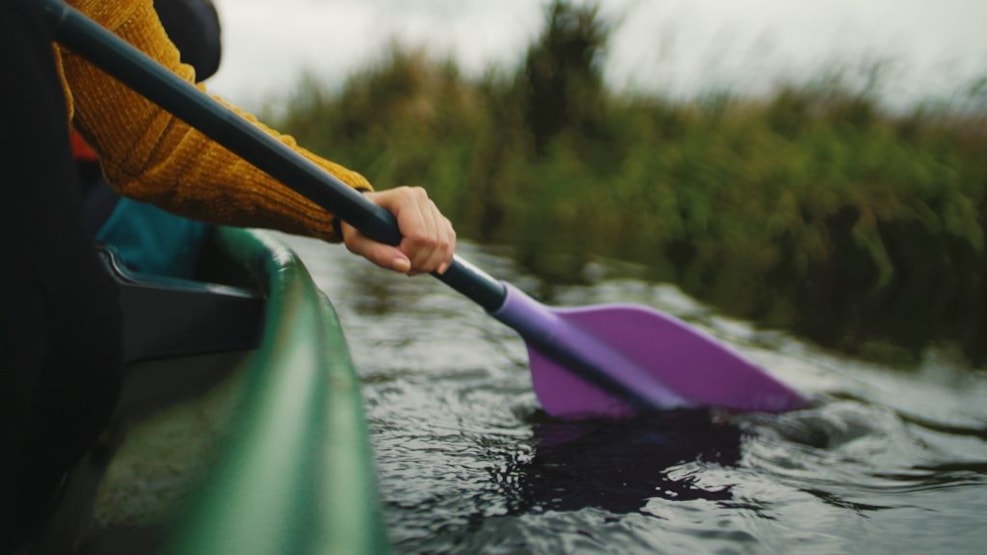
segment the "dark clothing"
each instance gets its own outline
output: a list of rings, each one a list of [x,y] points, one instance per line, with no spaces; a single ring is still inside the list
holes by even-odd
[[[77,168],[79,173],[82,198],[83,225],[87,236],[94,239],[100,229],[110,217],[120,201],[120,197],[105,180],[99,162],[89,161],[78,161]]]
[[[0,0],[0,188],[0,234],[2,265],[0,272],[0,425],[4,446],[0,478],[0,550],[3,554],[32,531],[64,472],[86,451],[107,421],[118,393],[121,368],[121,317],[114,287],[100,267],[83,229],[80,213],[80,187],[69,147],[69,134],[64,95],[54,66],[51,37],[42,19],[27,8],[27,1]]]
[[[215,74],[219,67],[221,58],[220,24],[218,14],[211,0],[154,0],[154,7],[169,38],[181,52],[181,61],[194,67],[196,72],[196,81],[200,82]]]

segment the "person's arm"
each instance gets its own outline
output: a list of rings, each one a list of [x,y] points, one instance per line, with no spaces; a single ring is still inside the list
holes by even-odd
[[[123,195],[153,203],[174,212],[205,221],[248,227],[263,227],[335,241],[343,240],[349,250],[387,269],[410,274],[444,271],[452,260],[457,238],[451,225],[421,188],[404,187],[367,195],[371,200],[395,215],[403,240],[397,247],[375,243],[347,225],[334,226],[332,215],[236,156],[71,53],[62,52],[63,68],[74,105],[74,123],[98,151],[109,182]],[[178,51],[168,39],[150,0],[69,0],[72,5],[190,82],[194,80],[192,67],[180,63]],[[361,191],[373,191],[368,181],[358,174],[300,148],[291,137],[280,134],[242,113],[265,131],[278,138],[349,185]],[[346,230],[342,238],[336,229]]]
[[[97,151],[109,182],[123,195],[152,203],[174,212],[201,220],[232,225],[269,228],[336,241],[340,240],[333,231],[332,215],[271,178],[72,53],[62,50],[62,60],[74,107],[74,123]],[[191,82],[194,78],[192,67],[179,63],[179,54],[167,37],[149,0],[71,0],[76,8]],[[261,127],[353,187],[362,190],[373,190],[367,180],[359,174],[314,155],[296,145],[293,139],[257,123]],[[254,117],[241,113],[256,123]]]

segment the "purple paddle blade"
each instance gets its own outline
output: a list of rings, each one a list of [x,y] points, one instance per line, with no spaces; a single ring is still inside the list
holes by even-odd
[[[506,282],[508,292],[504,305],[492,315],[516,330],[526,339],[535,392],[545,411],[552,416],[570,418],[606,417],[623,419],[645,409],[664,409],[687,406],[714,406],[740,411],[780,412],[805,407],[807,399],[760,368],[745,360],[709,335],[686,325],[678,319],[648,308],[632,305],[611,305],[566,309],[546,308]]]

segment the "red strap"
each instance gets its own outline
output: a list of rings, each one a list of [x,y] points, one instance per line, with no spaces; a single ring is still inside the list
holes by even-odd
[[[96,162],[98,158],[97,154],[77,131],[73,129],[71,135],[71,149],[73,158],[78,161],[85,161]]]

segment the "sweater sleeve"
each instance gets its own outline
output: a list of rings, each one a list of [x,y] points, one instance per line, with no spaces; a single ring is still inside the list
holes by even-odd
[[[98,152],[107,179],[120,194],[157,205],[172,212],[208,222],[247,227],[261,227],[337,241],[330,214],[97,69],[80,57],[62,49],[62,64],[72,103],[73,123]],[[194,82],[194,69],[180,63],[178,51],[169,40],[153,9],[152,0],[69,0],[75,7],[190,82]],[[352,187],[362,190],[372,190],[370,184],[363,176],[313,154],[298,146],[290,136],[282,135],[260,123],[254,118],[237,110],[244,117]]]

